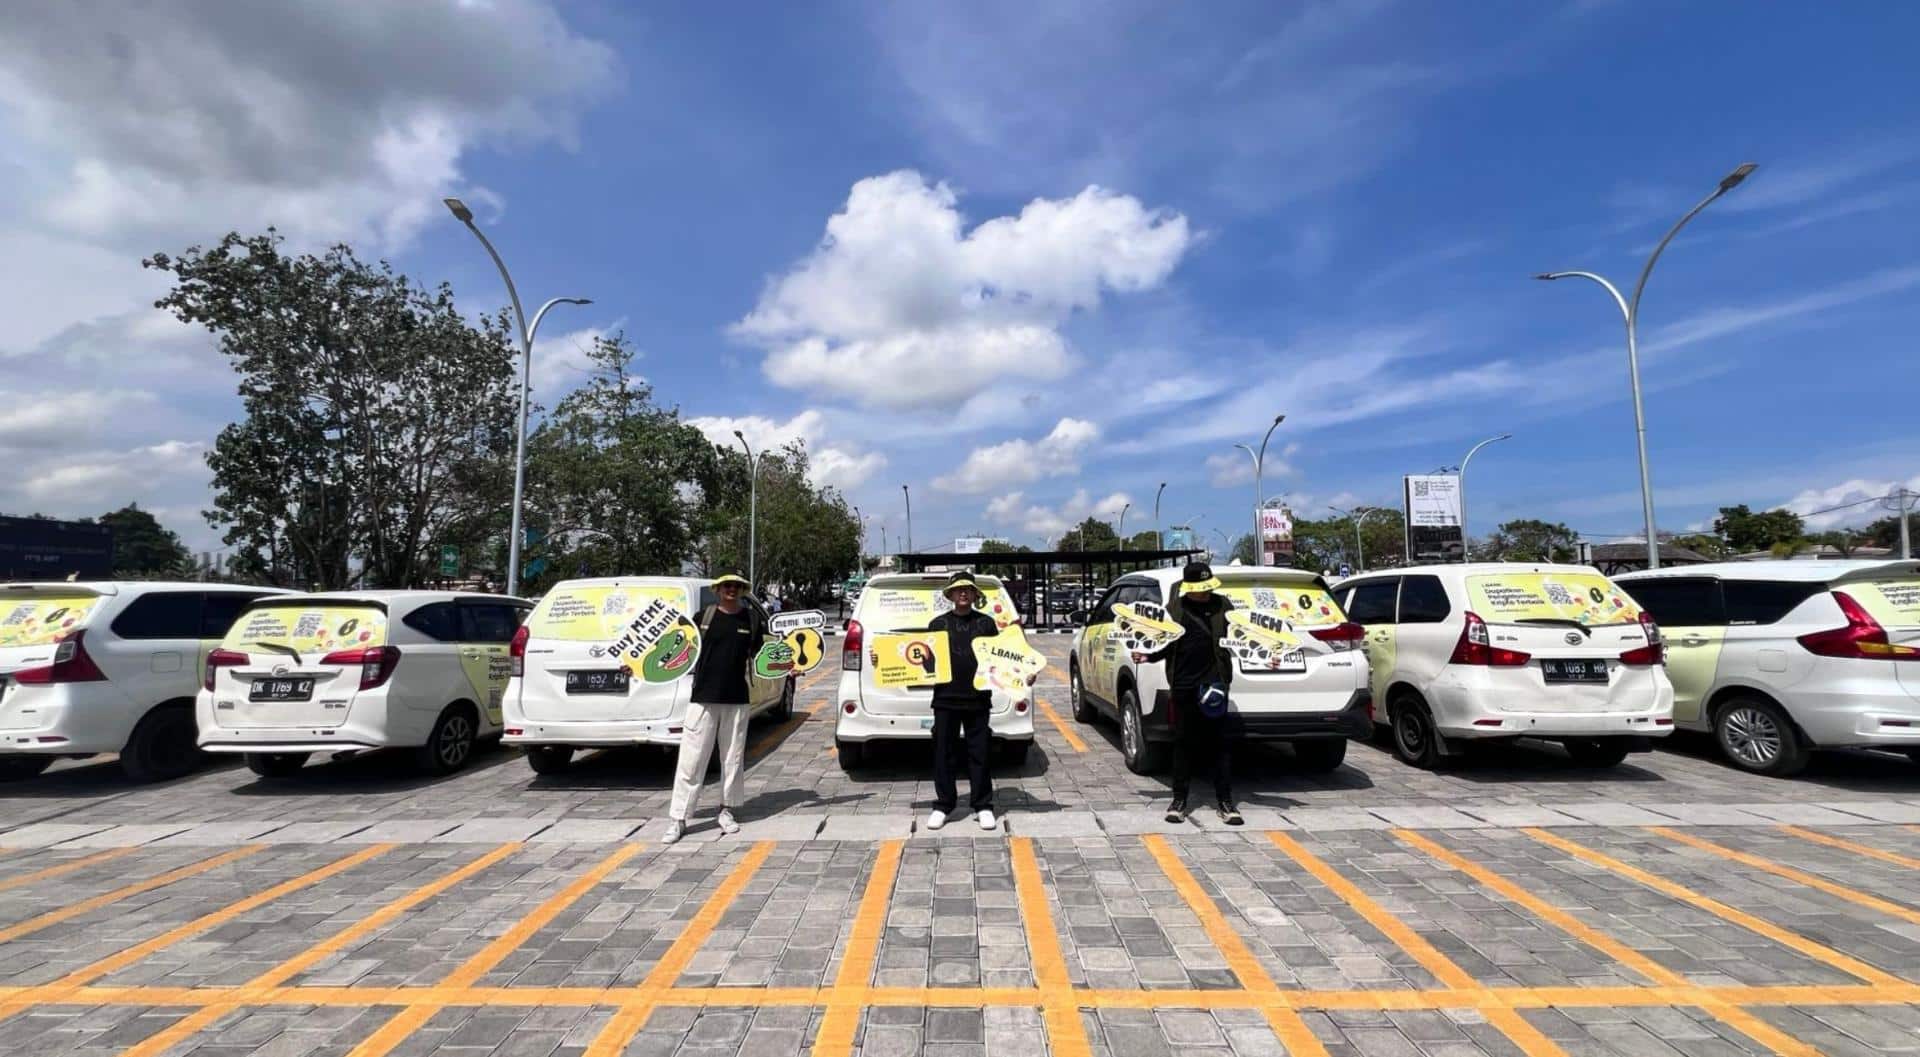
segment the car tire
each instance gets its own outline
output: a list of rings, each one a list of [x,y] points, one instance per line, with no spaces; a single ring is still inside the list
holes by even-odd
[[[1163,767],[1165,756],[1165,746],[1152,743],[1146,739],[1143,718],[1139,708],[1137,693],[1131,686],[1120,692],[1122,752],[1125,764],[1133,774],[1150,775]]]
[[[248,769],[258,777],[268,779],[281,779],[290,777],[300,772],[309,758],[309,753],[300,752],[296,753],[248,753],[244,755],[244,762]]]
[[[1774,777],[1790,777],[1804,769],[1811,758],[1811,749],[1802,739],[1784,710],[1771,701],[1758,697],[1738,697],[1727,701],[1715,711],[1713,727],[1715,739],[1724,757],[1735,766],[1750,773]]]
[[[1023,767],[1030,756],[1033,744],[1030,740],[1002,741],[999,746],[1002,762],[1009,766],[1016,767]]]
[[[432,775],[447,775],[460,770],[470,761],[476,749],[477,737],[477,719],[473,709],[463,704],[457,704],[446,707],[435,722],[426,744],[416,751],[417,762],[421,769]]]
[[[205,761],[205,755],[197,746],[197,724],[190,705],[164,705],[151,711],[139,721],[120,755],[121,767],[128,777],[138,782],[155,782],[181,777],[200,767]]]
[[[839,765],[844,772],[851,772],[861,767],[865,756],[865,747],[863,743],[836,739],[836,746]]]
[[[1085,694],[1081,673],[1076,662],[1069,667],[1069,692],[1073,718],[1077,723],[1090,724],[1096,721],[1098,717],[1097,711]]]
[[[560,774],[569,769],[575,752],[572,746],[529,746],[526,750],[526,759],[531,770],[538,775],[547,776]]]
[[[1441,768],[1443,759],[1439,738],[1427,706],[1415,696],[1407,695],[1397,700],[1390,709],[1391,728],[1390,736],[1394,754],[1405,763],[1424,770],[1436,770]]]
[[[1293,742],[1291,746],[1299,769],[1303,773],[1325,774],[1336,770],[1343,764],[1347,749],[1347,738],[1318,738]]]
[[[1920,748],[1912,748],[1904,750],[1904,753],[1913,763],[1920,764]]]
[[[21,754],[0,756],[0,782],[21,780],[37,776],[45,771],[55,759],[51,756]]]
[[[1568,739],[1562,743],[1575,765],[1582,767],[1601,768],[1617,766],[1626,759],[1630,751],[1626,739],[1614,737],[1600,737],[1598,738]]]

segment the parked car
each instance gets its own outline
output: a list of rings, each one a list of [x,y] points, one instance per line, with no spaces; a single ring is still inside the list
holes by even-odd
[[[1390,726],[1393,750],[1404,762],[1431,769],[1463,754],[1469,742],[1527,737],[1559,741],[1578,764],[1612,767],[1672,731],[1674,690],[1664,671],[1661,630],[1629,595],[1590,566],[1502,563],[1417,566],[1355,576],[1340,583],[1338,593],[1350,619],[1365,625],[1376,720]]]
[[[511,650],[512,677],[506,692],[504,743],[525,746],[529,765],[539,775],[564,772],[578,749],[641,744],[677,746],[681,741],[692,682],[689,671],[659,683],[636,677],[608,656],[608,650],[643,607],[658,599],[692,620],[718,599],[707,580],[694,578],[637,576],[571,580],[552,587],[514,638]],[[790,717],[796,682],[792,677],[779,680],[749,678],[752,714],[780,720]],[[746,605],[765,611],[754,597],[742,596]]]
[[[1239,661],[1231,686],[1230,708],[1242,737],[1289,743],[1302,770],[1327,773],[1342,765],[1349,739],[1371,736],[1367,660],[1358,647],[1364,632],[1340,608],[1322,578],[1308,571],[1280,568],[1214,566],[1214,573],[1236,609],[1260,611],[1280,616],[1299,640],[1298,650],[1276,657],[1274,667],[1251,668]],[[1082,617],[1069,660],[1069,688],[1075,719],[1088,723],[1104,715],[1120,723],[1123,758],[1132,772],[1146,774],[1161,768],[1174,733],[1168,721],[1169,699],[1164,661],[1136,665],[1115,634],[1115,604],[1141,602],[1169,605],[1181,575],[1178,569],[1155,569],[1130,574],[1115,582]]]
[[[949,578],[944,574],[886,574],[870,579],[843,637],[842,672],[838,686],[835,736],[839,762],[844,770],[852,771],[863,763],[867,744],[883,740],[932,740],[932,685],[881,687],[875,685],[868,651],[874,635],[925,629],[934,616],[951,608],[942,591]],[[988,726],[1000,755],[1016,765],[1027,759],[1034,735],[1032,704],[996,690],[993,694]],[[1002,583],[993,576],[975,576],[983,598],[978,607],[1004,628],[1018,620],[1018,613]]]
[[[118,752],[121,768],[134,780],[158,780],[184,775],[205,760],[195,745],[194,700],[207,656],[239,611],[257,598],[285,593],[268,588],[166,582],[58,582],[0,584],[0,780],[37,776],[57,758]]]
[[[1865,747],[1899,750],[1920,763],[1920,561],[1758,561],[1677,567],[1620,576],[1619,584],[1667,630],[1667,670],[1674,687],[1676,726],[1713,733],[1723,755],[1738,768],[1761,774],[1786,777],[1802,770],[1815,749]]]
[[[509,596],[439,591],[361,591],[260,598],[239,614],[209,657],[197,705],[200,747],[209,753],[242,754],[248,767],[260,777],[279,778],[298,773],[313,753],[340,754],[387,748],[412,748],[422,769],[438,775],[464,768],[481,739],[499,735],[508,673],[508,646],[531,604]]]

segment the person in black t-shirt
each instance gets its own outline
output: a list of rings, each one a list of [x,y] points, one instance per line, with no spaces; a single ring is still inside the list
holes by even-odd
[[[969,781],[969,808],[983,829],[992,830],[998,826],[992,810],[992,785],[989,765],[991,692],[973,687],[978,664],[971,645],[977,639],[998,635],[999,629],[993,618],[977,610],[980,591],[968,572],[955,573],[942,591],[954,608],[930,621],[930,630],[947,632],[951,666],[951,680],[934,686],[932,705],[934,716],[933,734],[935,806],[926,823],[929,829],[940,829],[957,807],[956,758],[964,755]]]
[[[1166,660],[1171,722],[1176,740],[1173,764],[1173,798],[1165,817],[1169,823],[1183,823],[1188,816],[1190,783],[1194,771],[1204,767],[1211,772],[1218,815],[1223,824],[1238,826],[1244,821],[1233,801],[1231,778],[1232,725],[1229,715],[1209,716],[1201,706],[1202,697],[1211,691],[1224,694],[1232,679],[1235,663],[1221,643],[1227,632],[1225,616],[1233,604],[1216,590],[1221,586],[1207,563],[1191,562],[1185,568],[1175,596],[1168,608],[1169,616],[1185,628],[1183,635],[1152,654],[1132,654],[1135,664]]]
[[[696,803],[712,753],[719,749],[722,777],[718,828],[731,835],[740,829],[732,811],[742,799],[745,737],[751,710],[749,684],[752,661],[768,632],[763,617],[741,599],[747,581],[731,573],[713,582],[719,603],[708,607],[698,616],[700,647],[695,664],[669,810],[669,826],[662,843],[673,843],[682,837],[686,821]]]

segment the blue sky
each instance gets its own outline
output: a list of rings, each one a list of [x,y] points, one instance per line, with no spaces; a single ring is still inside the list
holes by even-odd
[[[1653,475],[1662,529],[1701,527],[1722,503],[1818,509],[1919,479],[1920,79],[1910,58],[1920,13],[1899,4],[1850,7],[1844,17],[1783,4],[1430,4],[1058,5],[773,5],[725,19],[690,7],[528,2],[284,9],[156,24],[81,11],[0,33],[0,179],[16,187],[0,210],[17,329],[0,337],[0,450],[33,471],[0,484],[0,507],[92,514],[135,498],[205,547],[203,449],[235,409],[230,376],[205,339],[155,318],[137,256],[276,222],[298,245],[345,237],[487,310],[504,296],[484,254],[437,203],[448,192],[470,200],[531,302],[566,293],[597,302],[550,316],[538,356],[539,399],[558,398],[592,333],[624,328],[659,396],[716,432],[808,440],[822,471],[898,543],[903,482],[913,488],[916,544],[983,530],[1033,544],[1089,512],[1147,528],[1155,485],[1169,481],[1162,519],[1238,531],[1252,498],[1242,453],[1280,411],[1266,483],[1311,517],[1333,504],[1396,502],[1400,475],[1454,463],[1480,437],[1516,434],[1476,456],[1469,485],[1474,530],[1517,516],[1561,520],[1597,539],[1640,530],[1632,419],[1619,315],[1597,286],[1528,280],[1548,268],[1591,268],[1627,286],[1664,229],[1740,161],[1762,168],[1680,235],[1649,284],[1640,328]]]

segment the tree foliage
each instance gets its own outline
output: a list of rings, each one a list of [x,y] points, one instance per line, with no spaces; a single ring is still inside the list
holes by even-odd
[[[796,442],[785,447],[757,453],[757,587],[812,604],[826,597],[830,586],[841,582],[859,566],[859,525],[840,491],[811,484],[809,460],[803,444]],[[749,520],[752,476],[745,453],[735,448],[713,448],[718,464],[716,484],[705,507],[706,533],[695,549],[696,563],[705,575],[748,570]]]
[[[1403,514],[1394,508],[1363,508],[1366,512],[1359,519],[1359,551],[1356,555],[1355,519],[1350,515],[1319,520],[1295,516],[1293,532],[1294,567],[1316,571],[1336,569],[1344,563],[1357,572],[1362,568],[1384,568],[1403,564],[1405,545]]]
[[[1735,553],[1770,550],[1777,544],[1796,544],[1805,537],[1805,528],[1801,516],[1783,508],[1755,513],[1745,503],[1735,506],[1721,507],[1713,525],[1714,531],[1725,540]]]
[[[193,569],[192,556],[175,533],[164,528],[152,514],[130,504],[123,508],[101,515],[97,522],[113,530],[113,570],[116,577],[130,578],[189,575]]]
[[[1475,548],[1475,557],[1480,560],[1524,562],[1573,562],[1579,558],[1578,534],[1564,524],[1533,519],[1515,519],[1502,524]]]
[[[1734,553],[1724,540],[1715,535],[1704,533],[1697,533],[1674,538],[1671,542],[1675,545],[1694,552],[1714,561],[1727,559]]]
[[[1112,524],[1089,516],[1078,525],[1065,531],[1054,548],[1060,551],[1085,551],[1118,550],[1119,538]]]

